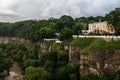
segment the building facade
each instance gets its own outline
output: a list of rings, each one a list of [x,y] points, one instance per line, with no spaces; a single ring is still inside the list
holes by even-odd
[[[107,21],[102,22],[94,23],[89,24],[88,29],[88,30],[89,35],[90,33],[99,34],[106,34],[104,33],[111,34],[115,34],[115,29],[112,25],[107,23]]]

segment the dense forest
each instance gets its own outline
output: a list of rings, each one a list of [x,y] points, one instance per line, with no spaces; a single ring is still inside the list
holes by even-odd
[[[6,44],[0,44],[1,53],[0,58],[0,63],[1,61],[0,68],[0,79],[3,80],[8,74],[6,73],[12,65],[12,63],[9,59],[9,58],[15,61],[19,64],[22,69],[24,76],[24,80],[119,80],[120,78],[120,70],[113,74],[114,73],[109,73],[109,71],[107,71],[101,76],[96,75],[92,73],[90,73],[86,75],[80,75],[79,70],[79,64],[77,63],[69,63],[69,56],[67,52],[60,50],[62,51],[58,51],[52,50],[50,51],[45,53],[41,53],[41,55],[38,59],[38,55],[37,51],[38,47],[35,45],[36,46],[29,45],[18,43],[10,43]]]
[[[115,27],[116,31],[116,35],[119,35],[120,33],[120,8],[116,8],[116,9],[112,11],[104,16],[100,16],[92,17],[94,16],[86,17],[82,17],[73,19],[71,16],[64,15],[58,19],[52,18],[51,18],[47,20],[31,20],[23,21],[12,23],[2,23],[1,21],[0,26],[0,36],[18,37],[23,37],[21,38],[29,39],[34,42],[42,40],[45,38],[56,38],[56,33],[57,33],[61,34],[57,37],[61,40],[71,39],[73,34],[81,34],[81,30],[83,30],[87,29],[89,23],[98,22],[99,20],[103,21],[107,21]]]
[[[118,71],[114,74],[107,72],[104,75],[100,76],[96,75],[91,73],[87,75],[81,75],[80,77],[79,68],[79,64],[75,63],[69,63],[69,54],[64,51],[56,51],[54,48],[50,51],[45,53],[41,53],[41,55],[42,56],[38,57],[38,50],[39,46],[37,45],[31,45],[19,43],[9,43],[7,44],[0,44],[0,80],[4,80],[4,77],[9,73],[6,73],[12,65],[12,62],[9,60],[11,59],[15,61],[19,64],[22,69],[24,76],[24,80],[120,80],[120,71]],[[120,35],[120,8],[116,8],[116,9],[112,11],[104,16],[100,16],[92,17],[94,16],[86,17],[82,17],[73,19],[71,16],[64,15],[58,19],[54,18],[51,18],[47,20],[30,20],[17,22],[11,23],[5,23],[1,22],[0,25],[0,36],[11,37],[18,37],[28,39],[32,41],[33,42],[37,42],[41,41],[45,38],[57,38],[66,42],[66,40],[68,40],[72,39],[72,35],[79,34],[81,34],[83,29],[84,30],[88,28],[87,27],[89,23],[98,22],[99,20],[103,21],[107,21],[114,26],[116,30],[116,34],[114,35]],[[56,33],[59,33],[59,35],[56,35]]]

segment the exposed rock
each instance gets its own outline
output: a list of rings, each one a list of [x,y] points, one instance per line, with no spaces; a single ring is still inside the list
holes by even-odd
[[[56,48],[57,52],[58,51],[64,50],[64,47],[63,46],[58,44],[58,46]]]
[[[88,54],[89,55],[80,55],[80,73],[83,74],[87,71],[84,70],[84,68],[87,68],[88,69],[88,73],[91,73],[89,72],[94,73],[100,75],[102,75],[105,71],[106,70],[107,70],[113,73],[119,69],[120,69],[120,49],[101,49],[103,50],[97,49],[92,49],[94,50],[90,50]]]
[[[120,49],[95,49],[90,50],[87,55],[84,55],[80,54],[80,52],[83,48],[84,47],[76,46],[68,45],[64,45],[64,49],[63,48],[63,46],[57,45],[56,49],[57,51],[62,50],[63,50],[65,51],[69,53],[69,62],[79,63],[80,65],[80,73],[83,74],[94,73],[98,75],[102,75],[105,71],[106,70],[108,70],[113,73],[119,69],[120,69]],[[51,47],[50,48],[50,43],[48,42],[42,42],[44,43],[40,43],[40,53],[43,53],[49,51]]]
[[[40,51],[41,53],[45,53],[45,52],[49,51],[50,46],[49,42],[43,42],[41,43],[40,44]]]
[[[0,37],[0,43],[4,43],[4,44],[17,42],[29,44],[31,44],[33,43],[29,40],[23,38],[11,37]]]
[[[20,75],[12,71],[9,73],[11,75],[9,76],[4,80],[23,80],[23,76]]]
[[[80,50],[83,49],[79,46],[69,46],[69,62],[75,62],[79,63],[80,59]]]

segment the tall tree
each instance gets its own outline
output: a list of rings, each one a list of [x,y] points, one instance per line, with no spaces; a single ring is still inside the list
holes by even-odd
[[[112,11],[108,14],[105,15],[107,16],[105,16],[108,22],[114,26],[116,30],[116,34],[120,35],[120,8],[116,8],[116,9]]]

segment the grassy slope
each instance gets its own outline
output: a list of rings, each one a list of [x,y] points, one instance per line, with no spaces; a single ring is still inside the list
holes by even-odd
[[[94,40],[95,39],[89,38],[90,39],[86,38],[83,38],[79,39],[75,39],[71,41],[70,45],[76,45],[85,47],[90,45]]]
[[[97,39],[93,38],[95,39],[89,38],[90,39],[84,38],[80,39],[75,39],[69,44],[72,45],[78,45],[84,47],[86,47],[82,50],[81,51],[80,53],[83,54],[87,54],[90,49],[97,49],[95,48],[100,49],[101,49],[101,50],[105,48],[111,48],[116,49],[120,48],[120,41],[114,41],[108,42],[102,39],[95,38]]]

